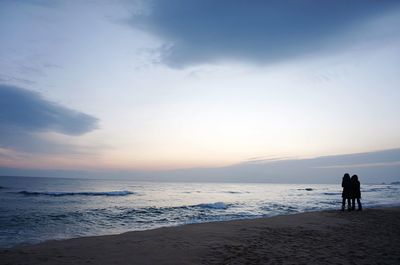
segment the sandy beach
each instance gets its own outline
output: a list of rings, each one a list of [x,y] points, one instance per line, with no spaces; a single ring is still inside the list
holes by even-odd
[[[379,208],[377,209],[366,209],[361,212],[344,212],[336,211],[314,212],[249,220],[231,221],[188,225],[136,232],[130,232],[118,235],[89,237],[58,241],[50,241],[35,245],[0,250],[0,264],[400,264],[400,208]]]

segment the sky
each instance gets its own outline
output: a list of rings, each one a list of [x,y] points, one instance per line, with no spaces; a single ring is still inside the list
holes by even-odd
[[[329,182],[346,171],[362,174],[369,181],[392,181],[400,179],[400,64],[400,2],[387,0],[318,1],[314,0],[227,1],[197,0],[78,1],[2,0],[0,6],[0,175],[21,175],[153,179],[200,181],[214,181]]]

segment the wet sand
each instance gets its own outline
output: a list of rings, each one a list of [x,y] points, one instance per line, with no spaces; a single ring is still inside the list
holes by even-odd
[[[190,264],[400,264],[400,208],[367,209],[361,212],[343,212],[337,211],[315,212],[249,220],[218,222],[188,225],[137,232],[130,232],[118,235],[90,237],[58,241],[49,241],[36,245],[0,250],[0,264]]]

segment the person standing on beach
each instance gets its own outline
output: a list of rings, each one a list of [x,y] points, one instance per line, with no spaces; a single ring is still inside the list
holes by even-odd
[[[348,203],[348,211],[351,211],[351,202],[352,188],[350,176],[348,173],[345,173],[342,179],[342,189],[343,187],[342,196],[342,211],[346,210],[345,209],[346,199]]]
[[[358,208],[358,212],[362,210],[362,205],[360,200],[361,198],[360,183],[357,175],[353,175],[351,178],[351,192],[352,206],[352,210],[355,210],[355,199],[357,199]]]

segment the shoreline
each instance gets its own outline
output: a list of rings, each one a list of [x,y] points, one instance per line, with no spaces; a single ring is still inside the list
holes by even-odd
[[[400,207],[386,207],[368,208],[360,212],[343,212],[336,210],[309,212],[261,218],[190,224],[139,231],[133,231],[115,235],[111,235],[84,237],[61,240],[52,240],[33,245],[19,246],[0,250],[0,264],[143,264],[274,264],[278,263],[285,264],[400,264]]]
[[[131,230],[118,233],[103,234],[93,235],[87,235],[78,237],[74,237],[57,239],[50,239],[33,243],[23,243],[15,245],[8,247],[0,247],[0,251],[20,248],[33,246],[50,242],[57,242],[76,239],[85,238],[93,238],[109,236],[117,236],[122,235],[127,233],[138,232],[143,232],[150,231],[167,228],[175,228],[183,226],[192,225],[210,224],[215,223],[220,223],[251,220],[266,219],[282,216],[289,216],[303,214],[307,213],[324,212],[335,212],[341,210],[337,207],[330,208],[310,211],[291,213],[286,213],[276,214],[268,216],[259,216],[249,217],[234,219],[220,220],[216,220],[201,222],[191,222],[179,224],[172,225],[168,225],[146,229]],[[389,208],[400,208],[400,203],[392,203],[390,204],[377,204],[367,208],[367,209],[371,210],[375,210]]]

